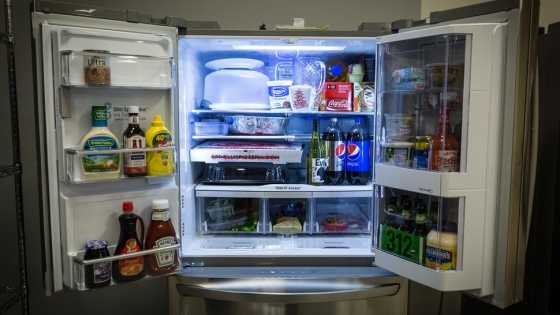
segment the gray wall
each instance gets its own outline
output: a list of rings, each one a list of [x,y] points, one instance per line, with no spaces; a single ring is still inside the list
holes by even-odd
[[[192,20],[207,20],[218,21],[222,28],[237,29],[257,29],[261,23],[265,23],[270,29],[279,24],[291,24],[292,17],[301,17],[306,19],[306,24],[320,26],[329,25],[331,29],[340,30],[356,30],[358,25],[362,22],[390,22],[397,19],[408,18],[418,19],[420,15],[420,0],[261,0],[146,0],[142,1],[134,0],[65,0],[65,2],[86,3],[117,9],[129,9],[151,14],[156,17],[169,16],[177,16]]]

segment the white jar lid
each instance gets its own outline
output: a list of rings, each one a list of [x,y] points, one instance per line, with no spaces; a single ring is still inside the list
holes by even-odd
[[[128,113],[137,114],[139,113],[139,107],[137,106],[128,106]]]
[[[169,207],[169,203],[167,199],[157,199],[152,201],[152,209],[168,209]]]

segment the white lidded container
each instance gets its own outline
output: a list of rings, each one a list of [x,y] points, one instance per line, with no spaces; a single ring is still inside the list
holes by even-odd
[[[256,70],[257,69],[263,67],[264,63],[260,60],[244,58],[228,58],[214,60],[205,64],[206,67],[217,71],[212,72],[205,77],[204,86],[204,100],[208,102],[211,109],[218,110],[266,110],[270,109],[267,83],[269,79],[266,75]]]

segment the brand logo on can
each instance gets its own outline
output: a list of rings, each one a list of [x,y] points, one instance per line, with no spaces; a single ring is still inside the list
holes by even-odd
[[[359,145],[355,143],[349,143],[347,147],[347,156],[348,160],[352,161],[356,161],[359,160],[361,153],[361,149]]]
[[[345,144],[342,142],[338,143],[337,143],[335,147],[335,156],[339,159],[343,159],[345,158],[346,148]]]

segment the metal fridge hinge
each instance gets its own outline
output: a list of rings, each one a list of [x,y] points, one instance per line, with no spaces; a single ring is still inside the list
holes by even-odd
[[[0,177],[5,177],[14,175],[22,173],[21,172],[21,164],[19,163],[14,163],[16,164],[5,166],[0,166]]]
[[[14,38],[13,34],[4,33],[0,33],[0,40],[1,42],[10,43],[14,43],[15,39],[15,36]]]

